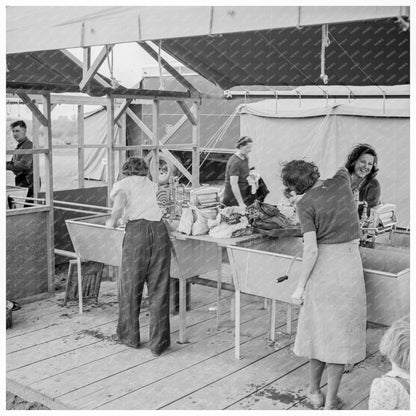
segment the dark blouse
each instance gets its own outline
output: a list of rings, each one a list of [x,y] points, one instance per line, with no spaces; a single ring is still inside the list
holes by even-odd
[[[359,238],[359,220],[356,205],[351,188],[351,179],[350,175],[346,169],[342,168],[336,173],[334,177],[324,181],[322,185],[309,190],[304,195],[301,200],[297,203],[297,207],[302,233],[315,231],[317,235],[317,242],[320,244],[331,244],[348,242]]]
[[[359,201],[366,201],[368,205],[368,216],[370,213],[370,209],[376,206],[380,203],[381,188],[379,183],[377,179],[373,178],[363,184],[359,191]],[[360,219],[364,208],[361,203],[358,208],[358,212]]]
[[[247,179],[250,173],[248,159],[246,158],[242,159],[234,153],[227,162],[225,176],[225,187],[223,196],[222,203],[227,206],[234,206],[239,205],[235,197],[231,187],[230,178],[232,176],[238,176],[238,184],[243,200],[247,205],[253,202],[254,198],[251,196]]]

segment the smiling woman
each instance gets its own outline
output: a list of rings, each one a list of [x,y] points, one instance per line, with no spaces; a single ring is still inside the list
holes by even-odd
[[[347,161],[345,166],[351,175],[351,181],[354,197],[358,205],[358,212],[361,219],[362,211],[363,213],[364,201],[367,205],[369,210],[379,204],[381,191],[380,185],[378,181],[375,177],[378,171],[377,165],[378,163],[377,153],[373,147],[367,144],[357,144],[352,150],[348,156]]]

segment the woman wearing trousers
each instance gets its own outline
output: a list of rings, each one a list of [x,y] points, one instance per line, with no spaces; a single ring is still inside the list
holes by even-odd
[[[123,174],[125,178],[115,184],[109,197],[114,201],[111,217],[107,225],[115,228],[119,219],[126,223],[125,233],[122,250],[122,262],[120,279],[118,283],[119,315],[117,329],[117,336],[121,342],[134,348],[140,348],[140,335],[139,316],[144,284],[146,281],[149,297],[150,328],[149,330],[150,348],[153,355],[158,356],[170,346],[169,297],[171,246],[168,232],[162,218],[162,212],[158,206],[156,197],[157,185],[147,177],[148,167],[142,158],[132,157],[123,166]]]

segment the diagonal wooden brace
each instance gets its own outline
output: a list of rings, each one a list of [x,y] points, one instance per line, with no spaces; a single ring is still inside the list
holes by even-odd
[[[48,120],[26,93],[22,92],[20,92],[17,94],[20,98],[33,114],[39,121],[42,125],[47,127],[48,125]]]
[[[197,121],[194,116],[190,109],[185,102],[181,101],[177,101],[177,102],[187,117],[191,123],[191,124],[195,126],[197,125]]]
[[[91,66],[87,71],[86,74],[81,81],[79,85],[81,91],[83,91],[88,83],[94,76],[97,72],[99,68],[107,57],[108,55],[111,51],[113,47],[113,45],[108,45],[110,46],[104,46],[97,57],[94,62]]]

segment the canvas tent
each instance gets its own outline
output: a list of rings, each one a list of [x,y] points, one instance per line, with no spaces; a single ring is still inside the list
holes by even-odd
[[[107,112],[104,108],[86,115],[84,118],[84,144],[100,144],[105,145],[107,142]],[[84,178],[89,179],[103,181],[107,181],[107,150],[104,148],[85,148],[84,153],[84,158],[85,162],[84,167]],[[117,144],[120,137],[120,127],[115,123],[114,130],[114,137]],[[115,157],[115,172],[119,172],[119,159]]]
[[[322,178],[331,177],[345,162],[346,156],[354,144],[365,142],[375,147],[379,158],[379,171],[377,177],[381,185],[383,202],[395,203],[397,207],[398,225],[407,228],[410,223],[410,102],[404,99],[396,100],[371,99],[328,101],[324,98],[320,100],[310,100],[289,99],[279,102],[275,100],[267,100],[240,106],[241,134],[252,137],[254,144],[250,159],[250,165],[255,167],[264,178],[271,191],[266,200],[271,203],[278,203],[282,196],[283,186],[280,179],[281,166],[280,162],[305,158],[318,164]]]
[[[410,32],[407,28],[410,8],[398,6],[323,7],[307,6],[274,6],[252,7],[243,6],[154,7],[7,7],[6,49],[8,54],[13,53],[105,45],[113,45],[119,43],[153,41],[177,60],[223,89],[227,89],[237,85],[302,85],[321,84],[322,40],[322,25],[328,25],[328,40],[325,50],[325,70],[329,78],[329,85],[392,85],[409,83]]]

